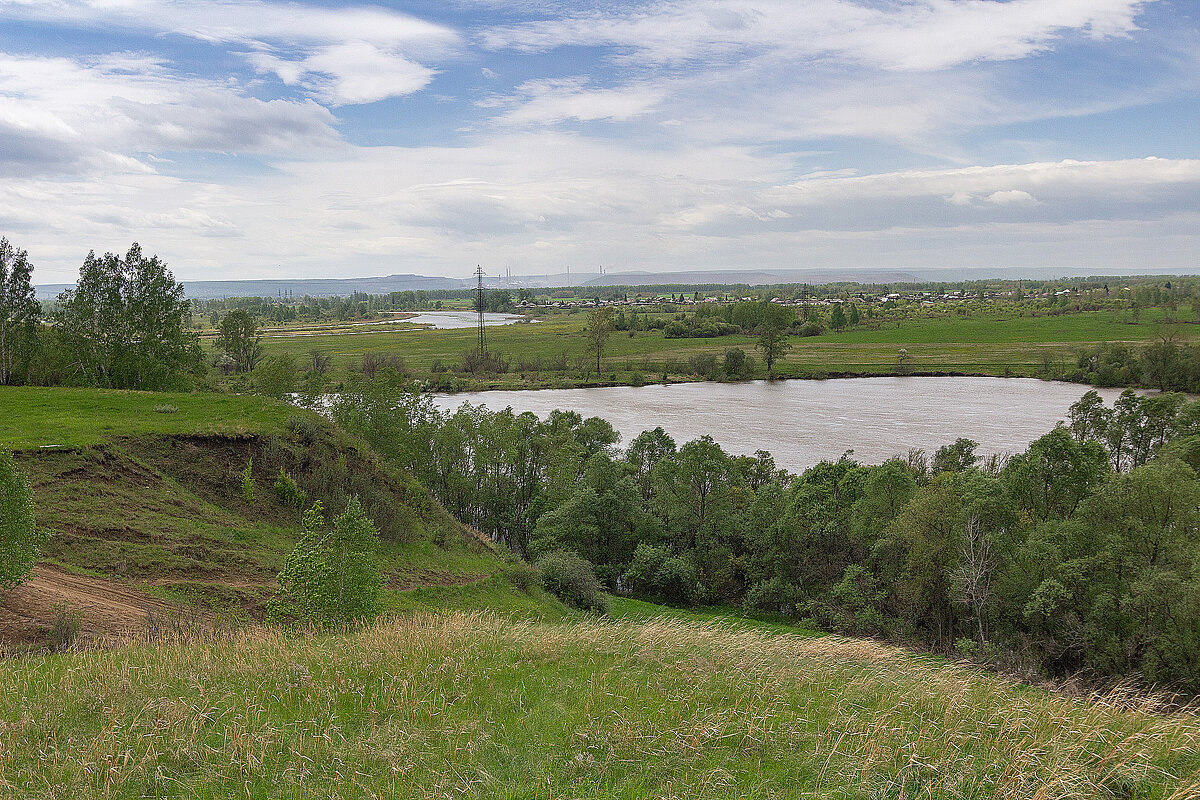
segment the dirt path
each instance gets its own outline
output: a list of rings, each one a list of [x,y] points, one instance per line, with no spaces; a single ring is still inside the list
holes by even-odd
[[[29,580],[3,596],[0,606],[0,642],[15,644],[34,644],[45,640],[45,630],[53,626],[64,606],[78,613],[80,618],[80,636],[94,640],[112,640],[136,636],[145,632],[151,613],[167,619],[177,612],[171,604],[127,585],[112,581],[74,574],[43,563],[36,568]]]

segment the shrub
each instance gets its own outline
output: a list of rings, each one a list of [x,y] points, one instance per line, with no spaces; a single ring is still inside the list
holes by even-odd
[[[310,446],[317,442],[321,432],[319,424],[311,417],[297,414],[289,417],[284,425],[299,443]]]
[[[80,612],[64,603],[60,603],[53,606],[54,618],[53,625],[46,632],[47,645],[53,652],[63,652],[69,649],[77,638],[81,626],[82,618]]]
[[[254,369],[252,375],[252,382],[255,393],[282,400],[296,391],[300,380],[300,370],[295,358],[288,353],[262,360]]]
[[[26,578],[36,562],[48,535],[38,531],[34,518],[31,489],[28,479],[15,463],[12,453],[0,449],[0,590],[10,589]]]
[[[540,574],[543,586],[567,604],[583,610],[589,610],[605,613],[608,608],[608,601],[602,590],[602,586],[591,563],[572,552],[552,551],[540,557],[535,566]]]
[[[250,458],[243,470],[238,473],[239,481],[239,490],[242,500],[248,505],[253,505],[255,497],[256,484],[252,474],[253,462],[253,458]]]
[[[519,561],[506,568],[504,572],[505,579],[518,590],[526,594],[531,594],[535,588],[541,584],[541,575],[536,567],[524,561]]]
[[[364,511],[357,497],[351,497],[343,513],[336,518],[332,526],[326,525],[322,506],[318,501],[305,514],[302,536],[279,575],[280,593],[276,606],[277,612],[288,613],[315,624],[334,625],[368,620],[378,614],[380,593],[384,582],[378,554],[379,537],[374,525]]]
[[[824,332],[823,326],[815,322],[808,322],[801,326],[799,330],[799,335],[806,337],[819,336]]]
[[[623,584],[636,593],[677,603],[691,604],[701,593],[703,588],[696,568],[685,559],[672,555],[667,547],[641,542],[635,551],[631,564],[622,579]]]
[[[169,404],[156,405],[153,409],[155,413],[168,414],[174,414],[178,412],[177,406]]]
[[[280,471],[274,482],[273,489],[280,501],[287,505],[297,508],[304,508],[307,504],[307,493],[302,490],[295,480],[284,468],[280,466]]]

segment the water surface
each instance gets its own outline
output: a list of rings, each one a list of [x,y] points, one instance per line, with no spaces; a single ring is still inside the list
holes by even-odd
[[[452,329],[476,327],[478,323],[478,313],[473,311],[434,311],[421,313],[416,316],[403,320],[404,322],[427,325],[436,329]],[[509,325],[525,319],[523,316],[500,313],[485,312],[484,317],[485,326]]]
[[[929,452],[962,436],[978,441],[980,455],[1017,453],[1066,417],[1068,408],[1090,388],[1084,385],[1026,379],[958,377],[888,377],[870,378],[732,383],[692,383],[630,387],[520,391],[488,391],[436,396],[438,407],[451,410],[466,401],[496,410],[532,411],[543,417],[556,408],[608,419],[619,432],[625,445],[641,431],[661,425],[679,444],[707,433],[731,453],[749,455],[760,449],[772,451],[778,465],[797,472],[824,459],[836,459],[850,449],[858,461],[875,464],[918,447]],[[1109,404],[1121,393],[1115,388],[1099,391]]]

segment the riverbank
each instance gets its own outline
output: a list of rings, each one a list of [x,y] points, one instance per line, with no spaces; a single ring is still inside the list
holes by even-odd
[[[594,354],[588,353],[584,314],[553,313],[533,325],[517,324],[486,329],[487,350],[497,355],[504,371],[485,373],[461,372],[464,354],[478,346],[474,328],[413,331],[381,330],[265,340],[266,355],[290,355],[303,363],[314,350],[329,357],[333,382],[361,367],[364,357],[399,359],[410,376],[442,391],[572,388],[766,378],[766,369],[753,336],[739,334],[705,339],[668,337],[660,330],[615,331],[605,344],[598,372]],[[790,336],[791,351],[775,364],[774,371],[780,379],[809,379],[898,376],[902,375],[1059,378],[1077,368],[1080,354],[1109,341],[1140,348],[1159,340],[1165,328],[1150,310],[1134,325],[1108,310],[1050,317],[977,316],[961,318],[919,318],[809,337]],[[1200,325],[1179,325],[1171,331],[1182,345],[1200,338]],[[745,360],[737,373],[730,375],[725,363],[729,351],[740,351]]]

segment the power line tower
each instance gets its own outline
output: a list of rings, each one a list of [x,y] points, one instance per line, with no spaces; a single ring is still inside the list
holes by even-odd
[[[477,299],[478,321],[478,349],[481,357],[485,351],[484,314],[484,290],[483,281],[484,273],[482,270],[481,265],[477,265],[477,270],[474,272],[477,279]]]

